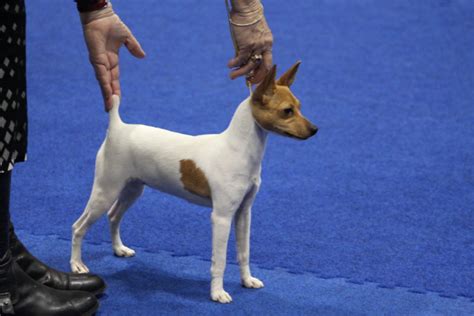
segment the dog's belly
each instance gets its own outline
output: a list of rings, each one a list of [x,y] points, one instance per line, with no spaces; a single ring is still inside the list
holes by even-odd
[[[183,199],[191,203],[206,207],[212,207],[212,198],[205,198],[192,193],[187,191],[181,187],[177,187],[168,185],[164,186],[163,184],[153,183],[145,183],[146,185],[152,188],[161,192],[175,196]]]

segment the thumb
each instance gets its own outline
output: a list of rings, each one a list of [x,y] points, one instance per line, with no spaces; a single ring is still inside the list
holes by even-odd
[[[144,58],[146,54],[145,53],[141,46],[135,37],[130,33],[124,44],[132,55],[138,58]]]

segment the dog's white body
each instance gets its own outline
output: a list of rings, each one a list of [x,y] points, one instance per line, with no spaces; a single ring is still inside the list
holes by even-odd
[[[263,288],[263,282],[251,276],[249,265],[250,214],[252,205],[260,184],[261,163],[264,153],[266,140],[268,132],[259,126],[252,115],[250,99],[244,100],[237,109],[228,128],[223,133],[197,136],[185,135],[162,129],[141,125],[124,124],[118,115],[119,98],[114,95],[114,106],[110,113],[109,129],[106,138],[97,154],[95,176],[92,192],[84,213],[73,226],[73,236],[71,266],[73,272],[84,273],[88,271],[81,258],[81,246],[83,237],[89,227],[102,215],[108,211],[114,252],[119,256],[133,256],[135,251],[123,245],[120,237],[119,226],[123,214],[141,194],[145,185],[182,198],[196,204],[212,207],[212,236],[211,299],[225,303],[231,301],[231,297],[223,290],[223,277],[226,263],[227,243],[232,221],[235,217],[238,258],[241,270],[241,279],[244,286],[252,288]],[[192,160],[205,175],[212,193],[212,198],[202,197],[191,192],[185,188],[181,180],[180,163],[183,160]]]
[[[235,218],[236,238],[242,285],[251,288],[262,288],[264,283],[251,275],[249,264],[249,246],[251,207],[260,185],[261,162],[264,154],[268,131],[299,139],[308,139],[319,130],[301,114],[299,101],[289,90],[301,62],[297,62],[276,81],[276,65],[269,72],[250,98],[243,101],[237,109],[228,128],[219,134],[191,136],[142,125],[130,125],[122,122],[118,113],[119,97],[114,96],[114,105],[110,113],[109,129],[106,138],[97,155],[95,177],[91,195],[85,210],[73,226],[71,266],[73,272],[84,273],[89,271],[81,259],[82,240],[88,228],[103,214],[107,211],[110,222],[113,250],[119,256],[134,256],[134,251],[122,244],[119,229],[120,221],[124,213],[142,193],[145,185],[182,198],[197,204],[212,207],[212,231],[211,299],[225,304],[233,300],[223,287],[223,277],[226,263],[227,245],[232,222]]]

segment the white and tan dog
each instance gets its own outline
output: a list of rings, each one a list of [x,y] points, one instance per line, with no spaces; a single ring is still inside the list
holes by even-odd
[[[114,95],[114,105],[110,113],[109,129],[106,138],[98,152],[96,162],[95,177],[91,195],[84,212],[73,226],[71,268],[74,273],[85,273],[89,271],[81,257],[81,248],[83,237],[90,226],[107,211],[110,224],[113,250],[117,256],[132,257],[136,252],[123,244],[119,232],[120,221],[125,212],[142,193],[145,185],[182,198],[196,204],[211,207],[212,236],[211,295],[212,300],[228,304],[232,299],[223,287],[223,277],[226,264],[227,245],[232,222],[234,218],[242,285],[248,288],[262,288],[264,283],[251,275],[249,264],[249,243],[251,208],[260,185],[261,162],[264,154],[267,135],[270,131],[299,139],[306,139],[317,133],[317,128],[301,115],[299,102],[289,89],[294,80],[300,62],[296,62],[279,80],[275,82],[276,66],[274,66],[252,95],[241,103],[236,111],[228,128],[219,134],[192,136],[143,125],[126,124],[121,121],[118,111],[120,98]]]

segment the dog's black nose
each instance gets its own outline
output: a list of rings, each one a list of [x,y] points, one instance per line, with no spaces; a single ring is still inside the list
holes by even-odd
[[[314,125],[311,125],[310,128],[310,132],[311,136],[315,135],[318,131],[318,127]]]

